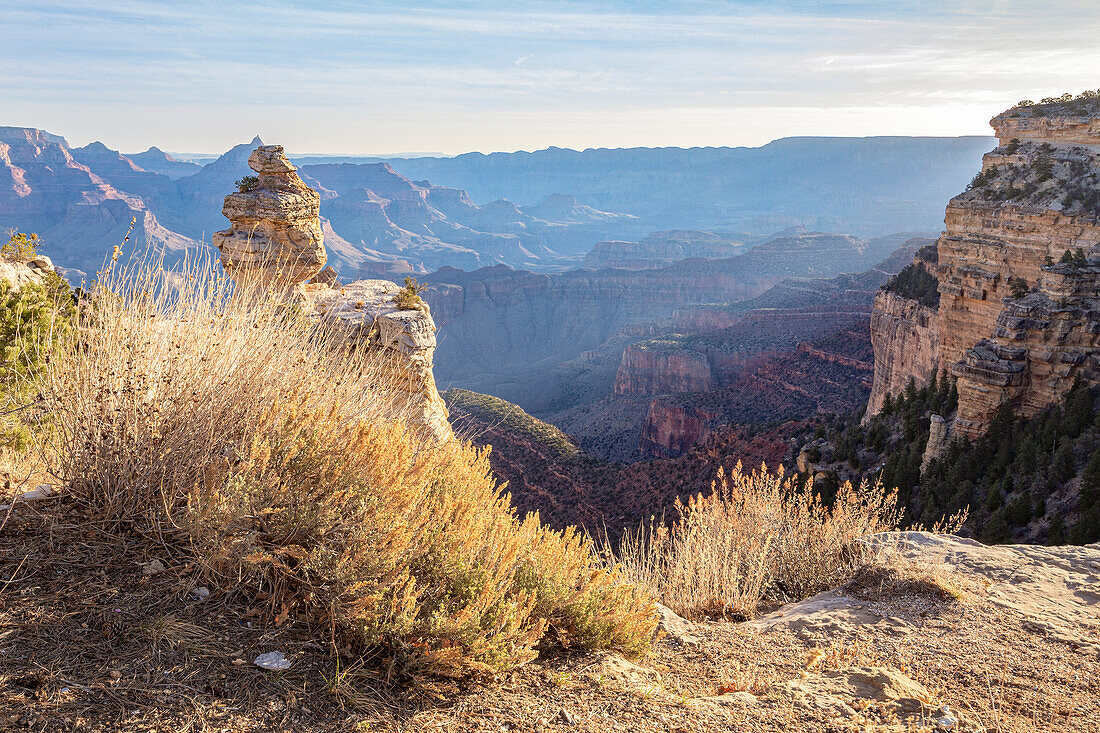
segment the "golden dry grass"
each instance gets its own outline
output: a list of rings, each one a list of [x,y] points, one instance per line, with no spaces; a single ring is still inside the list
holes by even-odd
[[[587,537],[544,529],[536,516],[518,518],[490,472],[486,453],[458,440],[440,444],[405,421],[408,399],[399,375],[378,354],[349,344],[341,331],[308,316],[265,288],[231,283],[208,263],[190,263],[174,273],[139,261],[128,268],[107,271],[81,308],[75,333],[47,368],[42,389],[53,424],[43,452],[59,482],[103,521],[165,543],[185,541],[214,587],[261,599],[276,625],[304,613],[326,638],[349,637],[364,653],[381,654],[390,673],[436,672],[450,674],[506,669],[530,661],[549,626],[568,645],[638,652],[646,646],[654,623],[652,600],[596,558]]]
[[[764,469],[745,474],[739,464],[729,476],[720,473],[711,494],[692,496],[686,505],[678,504],[679,519],[670,526],[654,523],[624,537],[618,556],[629,577],[675,611],[689,618],[715,617],[752,618],[764,603],[800,599],[845,581],[864,559],[865,552],[858,539],[896,527],[899,517],[894,494],[879,485],[841,486],[832,505],[826,506],[813,491],[812,482],[801,488],[780,472],[772,475]]]

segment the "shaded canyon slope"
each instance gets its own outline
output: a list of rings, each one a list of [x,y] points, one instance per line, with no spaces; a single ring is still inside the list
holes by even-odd
[[[555,427],[532,416],[515,405],[498,398],[454,388],[443,393],[455,431],[480,446],[492,445],[490,459],[495,477],[505,482],[519,513],[535,511],[551,526],[581,525],[597,537],[607,533],[615,539],[624,528],[652,515],[673,515],[676,500],[708,489],[720,465],[729,471],[740,459],[745,466],[778,465],[789,451],[789,438],[805,427],[800,423],[791,422],[761,431],[746,431],[733,427],[720,428],[683,455],[625,465],[601,459],[578,447],[574,440]]]
[[[502,270],[467,273],[434,273],[428,297],[442,332],[436,370],[442,384],[483,391],[512,401],[576,437],[592,454],[616,461],[679,454],[726,422],[755,423],[806,417],[820,409],[847,410],[866,400],[872,360],[866,323],[876,291],[927,239],[884,238],[870,242],[839,235],[809,234],[774,239],[740,256],[723,260],[688,260],[669,267],[632,271],[616,270],[582,271],[551,277]],[[877,262],[878,266],[858,274],[826,278],[788,277],[822,271],[822,263],[859,270]],[[903,256],[885,257],[904,242]]]
[[[545,275],[499,267],[467,272],[444,268],[425,278],[431,287],[426,295],[441,330],[441,341],[436,363],[440,383],[498,395],[537,413],[561,409],[611,392],[623,348],[640,338],[674,332],[677,322],[713,305],[748,300],[791,277],[809,278],[864,271],[883,260],[907,238],[902,235],[862,241],[849,235],[809,233],[775,238],[735,257],[715,260],[688,259],[664,267],[641,270],[604,269],[571,271],[558,275]]]

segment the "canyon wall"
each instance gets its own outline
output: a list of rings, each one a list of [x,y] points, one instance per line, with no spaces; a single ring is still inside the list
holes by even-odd
[[[939,315],[937,309],[912,299],[884,290],[875,296],[870,325],[871,339],[874,350],[873,385],[864,418],[865,421],[880,411],[887,394],[895,395],[902,391],[911,379],[919,386],[926,384],[937,371],[939,363]]]
[[[991,120],[1000,145],[985,155],[981,170],[966,191],[953,198],[946,208],[945,230],[937,243],[938,311],[883,293],[876,301],[872,324],[876,369],[868,416],[880,409],[884,396],[901,390],[910,377],[924,382],[939,364],[958,379],[959,405],[954,426],[941,426],[942,439],[953,431],[972,438],[983,434],[999,405],[1008,400],[1022,416],[1031,416],[1062,399],[1077,377],[1098,384],[1100,333],[1100,99],[1083,99],[1013,108]]]
[[[966,351],[953,370],[958,379],[959,407],[955,423],[957,431],[972,437],[984,432],[1001,403],[1008,400],[1022,416],[1033,416],[1049,405],[1062,402],[1076,379],[1080,378],[1092,384],[1100,384],[1100,262],[1095,259],[1081,266],[1067,263],[1044,267],[1037,290],[1020,299],[1010,299],[998,317],[991,337],[980,341]]]
[[[760,295],[780,283],[796,277],[808,278],[863,271],[879,263],[901,244],[900,239],[863,240],[843,235],[813,233],[773,238],[736,257],[715,260],[693,259],[647,270],[577,270],[557,275],[517,271],[501,266],[468,272],[445,268],[425,278],[430,287],[426,295],[440,328],[440,347],[436,356],[437,376],[444,386],[460,386],[511,400],[539,417],[613,393],[623,349],[649,335],[674,332],[677,315],[714,304],[727,304],[739,313],[723,322],[749,323],[739,303]],[[838,320],[846,323],[867,313],[870,295],[856,309],[821,303],[813,283],[792,280],[759,316],[759,330],[723,339],[723,344],[701,348],[717,380],[721,380],[724,366],[771,346],[757,343],[779,318],[788,320],[782,332],[801,332],[783,343],[789,346],[823,332],[825,323],[814,325],[805,313],[790,313],[787,303],[812,295],[815,310],[836,312]],[[683,374],[684,383],[674,390],[706,384],[706,371],[688,344],[684,357],[672,358],[666,371],[638,356],[632,363],[663,375]],[[639,373],[637,380],[625,372],[619,382],[625,393],[654,393],[665,389]],[[861,285],[847,280],[828,287],[847,307],[848,291]],[[584,355],[602,353],[598,366]]]

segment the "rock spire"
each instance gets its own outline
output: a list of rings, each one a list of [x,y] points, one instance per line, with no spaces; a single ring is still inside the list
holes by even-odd
[[[264,283],[277,283],[292,287],[309,281],[321,271],[327,260],[319,218],[320,198],[316,191],[305,184],[284,154],[282,145],[259,145],[248,158],[249,167],[259,175],[241,180],[240,190],[225,197],[222,213],[232,222],[230,228],[214,234],[213,241],[220,251],[223,266],[238,282],[243,276],[255,277]]]

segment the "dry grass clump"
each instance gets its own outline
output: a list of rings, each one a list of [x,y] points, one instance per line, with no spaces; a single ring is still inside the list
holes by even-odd
[[[964,600],[968,595],[967,584],[957,575],[940,566],[905,560],[896,560],[888,562],[876,562],[858,568],[854,576],[844,589],[855,596],[867,599],[887,598],[891,597],[924,598],[948,602],[958,602]]]
[[[366,651],[383,651],[393,672],[429,671],[450,674],[503,669],[530,661],[549,626],[565,643],[635,652],[644,647],[654,624],[651,600],[597,560],[588,541],[571,530],[556,533],[541,526],[537,517],[518,518],[490,472],[486,453],[458,441],[439,444],[408,426],[402,378],[370,351],[349,348],[341,331],[310,319],[257,287],[230,285],[213,266],[198,263],[174,273],[141,265],[107,276],[80,310],[76,334],[48,368],[44,393],[55,423],[49,454],[60,482],[107,521],[172,542],[184,539],[216,587],[265,599],[274,622],[301,617],[358,640]]]
[[[729,476],[720,473],[710,495],[692,496],[686,505],[677,503],[680,517],[673,525],[652,524],[624,537],[618,554],[627,575],[681,615],[696,619],[711,616],[751,618],[765,602],[797,600],[834,586],[849,578],[868,552],[857,540],[868,535],[895,528],[900,518],[894,493],[885,491],[880,485],[841,486],[832,505],[826,507],[813,491],[812,481],[801,488],[781,472],[770,475],[764,468],[747,475],[738,465]]]
[[[981,584],[954,571],[944,562],[912,558],[904,550],[904,537],[900,535],[885,535],[875,538],[871,548],[872,552],[867,562],[858,569],[845,587],[845,591],[855,596],[870,600],[896,598],[918,598],[947,603],[963,603],[982,590]],[[909,530],[938,534],[954,534],[965,524],[968,514],[964,511],[942,520],[929,528],[918,525]]]

